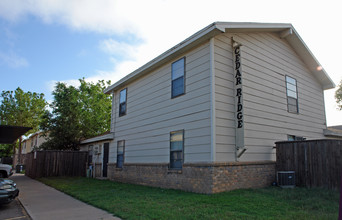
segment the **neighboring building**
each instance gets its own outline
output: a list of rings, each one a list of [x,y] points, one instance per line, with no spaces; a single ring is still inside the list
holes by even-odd
[[[107,177],[107,168],[109,157],[109,147],[110,143],[114,138],[114,137],[113,133],[107,132],[103,134],[92,138],[86,139],[81,141],[80,151],[87,151],[89,152],[88,163],[88,167],[92,169],[91,176],[94,177]]]
[[[46,141],[46,137],[42,136],[43,134],[42,130],[37,132],[29,135],[30,136],[25,137],[22,139],[21,156],[20,161],[18,161],[18,150],[20,149],[16,149],[15,155],[14,158],[15,164],[13,165],[20,164],[25,164],[26,154],[32,152],[32,151],[37,149]]]
[[[302,40],[291,24],[242,23],[216,22],[206,27],[125,77],[105,90],[106,94],[113,94],[113,102],[111,131],[114,135],[114,141],[110,142],[109,152],[108,177],[112,180],[205,193],[213,193],[240,188],[261,187],[269,185],[275,180],[275,142],[283,140],[314,139],[321,139],[325,137],[323,131],[326,127],[323,91],[334,87],[335,85]]]
[[[342,139],[342,125],[338,125],[340,126],[334,126],[326,127],[328,128],[324,130],[324,135],[327,137],[325,138],[334,139]]]

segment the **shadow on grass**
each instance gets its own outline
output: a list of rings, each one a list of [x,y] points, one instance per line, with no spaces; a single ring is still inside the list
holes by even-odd
[[[210,195],[199,194],[169,189],[164,189],[123,183],[119,183],[107,180],[101,180],[85,178],[56,177],[50,178],[41,178],[40,181],[89,204],[105,210],[115,215],[124,219],[338,219],[339,197],[339,192],[325,189],[308,189],[304,188],[284,189],[276,187],[271,187],[263,189],[252,189],[238,190]]]

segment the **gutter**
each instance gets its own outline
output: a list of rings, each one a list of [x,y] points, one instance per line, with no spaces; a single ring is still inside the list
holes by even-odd
[[[114,140],[114,133],[110,133],[106,134],[98,136],[91,138],[86,139],[81,141],[80,142],[81,146],[83,144],[87,144],[101,141],[110,140]]]
[[[117,90],[138,78],[177,58],[179,56],[184,52],[202,43],[219,34],[229,31],[233,33],[236,32],[279,32],[279,36],[284,39],[286,39],[299,56],[304,62],[312,73],[320,82],[324,90],[334,88],[335,84],[317,60],[291,24],[283,23],[262,23],[240,22],[215,22],[197,32],[186,39],[139,68],[126,76],[114,84],[108,87],[104,91],[104,93],[109,94]]]

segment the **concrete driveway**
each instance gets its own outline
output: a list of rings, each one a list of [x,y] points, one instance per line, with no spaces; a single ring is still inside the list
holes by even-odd
[[[19,195],[19,199],[22,204],[27,212],[33,220],[44,220],[48,219],[50,220],[71,219],[75,220],[80,219],[81,220],[87,219],[91,220],[96,219],[103,219],[107,220],[118,219],[111,214],[107,212],[89,205],[63,193],[57,190],[42,183],[25,176],[21,174],[14,174],[10,179],[14,180],[17,184],[20,191]]]

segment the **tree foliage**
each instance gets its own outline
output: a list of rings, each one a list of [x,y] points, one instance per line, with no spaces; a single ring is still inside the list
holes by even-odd
[[[0,158],[5,157],[9,157],[13,155],[13,150],[11,149],[13,149],[12,145],[8,144],[0,144]]]
[[[338,86],[338,88],[335,93],[335,98],[338,105],[339,110],[342,110],[342,79],[340,83]]]
[[[33,92],[25,92],[18,87],[15,91],[2,91],[1,95],[0,116],[1,124],[3,125],[22,126],[31,127],[34,128],[26,133],[29,134],[35,132],[39,129],[39,125],[45,110],[47,103],[44,98],[44,94],[40,94]]]
[[[110,129],[111,111],[111,96],[103,93],[103,90],[110,85],[110,81],[105,83],[102,79],[95,84],[93,83],[87,83],[84,79],[80,79],[80,86],[77,88],[73,86],[68,86],[64,83],[58,82],[53,92],[54,100],[50,105],[51,112],[47,111],[45,112],[44,119],[41,125],[44,131],[49,133],[48,140],[42,147],[46,149],[73,150],[77,150],[80,142],[82,139],[92,137],[104,133]]]
[[[0,106],[0,121],[2,125],[23,126],[28,127],[34,128],[30,130],[25,134],[27,135],[33,133],[39,130],[39,125],[41,122],[47,103],[44,98],[44,94],[40,93],[32,92],[25,92],[19,87],[14,91],[2,91],[0,98],[1,103]],[[8,156],[12,154],[12,145],[0,145],[0,156]]]

